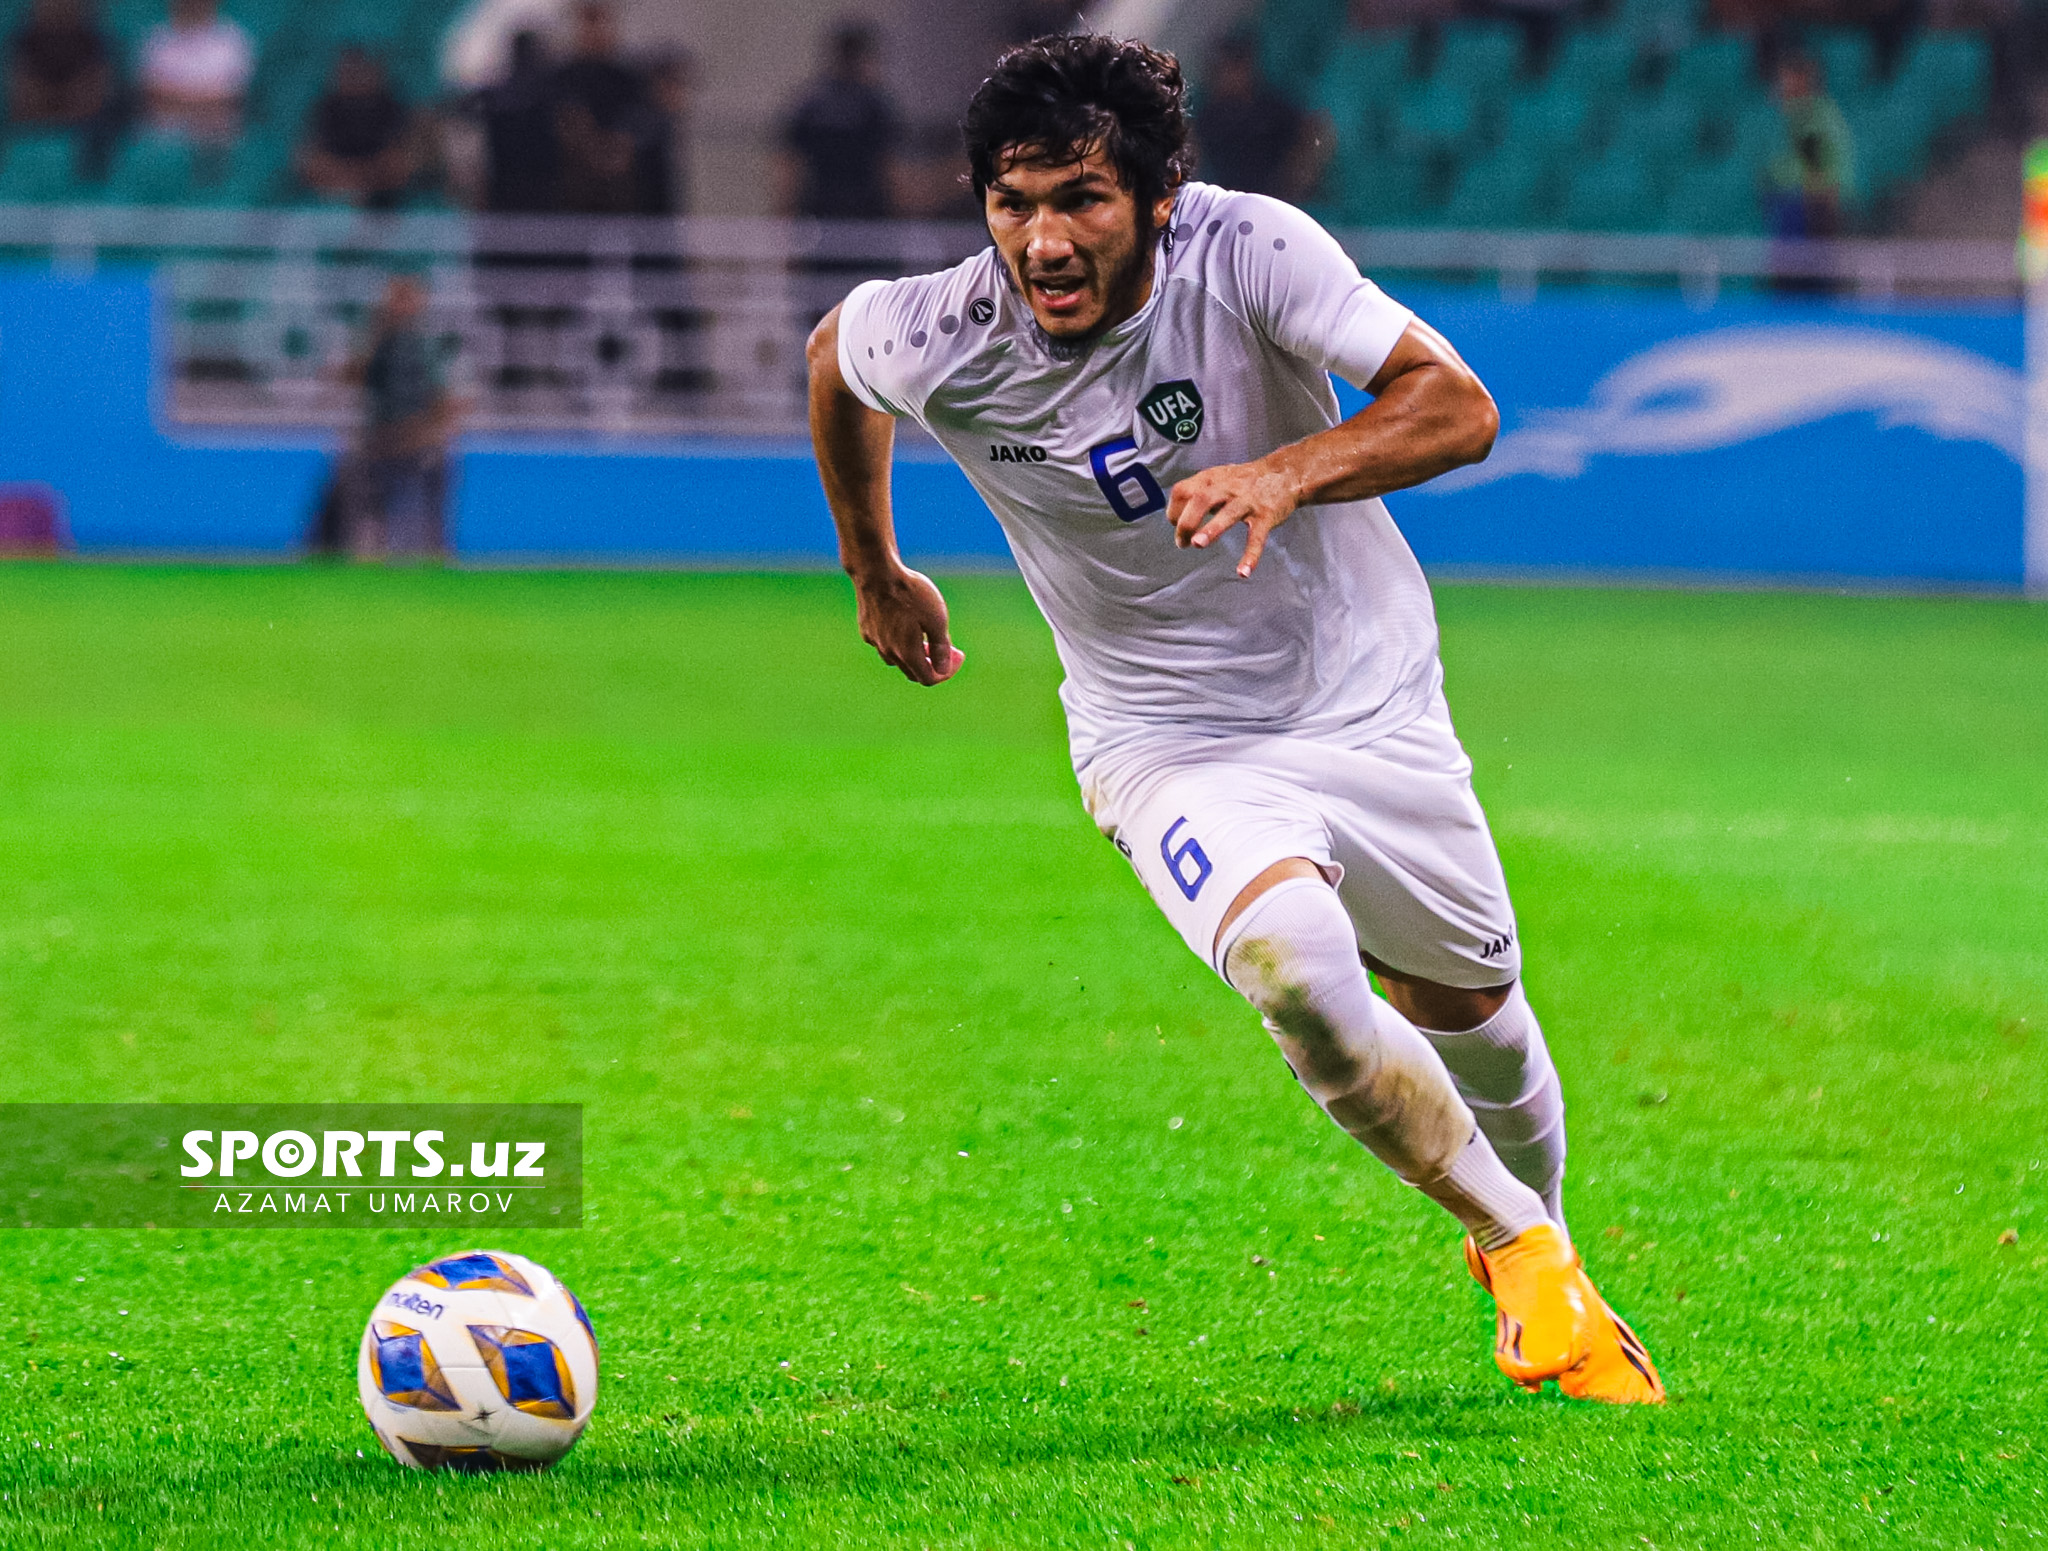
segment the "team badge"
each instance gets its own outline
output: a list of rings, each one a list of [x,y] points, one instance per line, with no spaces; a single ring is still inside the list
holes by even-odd
[[[1140,411],[1152,428],[1172,442],[1185,445],[1195,442],[1201,433],[1204,415],[1204,404],[1198,388],[1191,379],[1179,379],[1154,386],[1140,402]]]

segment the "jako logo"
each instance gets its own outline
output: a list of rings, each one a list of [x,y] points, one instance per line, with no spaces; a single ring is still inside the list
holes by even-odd
[[[417,1293],[394,1290],[387,1295],[387,1302],[416,1315],[438,1319],[445,1313],[444,1305],[435,1302]]]
[[[1036,446],[1014,446],[999,444],[990,444],[989,461],[1016,463],[1046,463],[1050,456],[1045,448]]]
[[[1525,425],[1501,438],[1487,462],[1455,471],[1423,488],[1448,493],[1523,474],[1562,479],[1577,477],[1597,455],[1666,456],[1721,448],[1847,413],[1872,412],[1882,428],[1910,426],[1947,440],[1987,442],[2018,462],[2022,455],[2022,374],[1975,353],[1899,330],[1806,325],[1714,330],[1664,343],[1623,363],[1597,382],[1585,407],[1530,411]]]

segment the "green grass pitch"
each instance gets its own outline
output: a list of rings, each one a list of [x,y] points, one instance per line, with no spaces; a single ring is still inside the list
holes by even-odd
[[[1513,1393],[1489,1363],[1490,1309],[1459,1267],[1456,1229],[1328,1126],[1296,1088],[1252,1016],[1186,952],[1082,814],[1066,767],[1049,638],[1014,580],[951,583],[965,673],[938,692],[904,684],[860,647],[839,578],[0,567],[0,1042],[7,1100],[581,1100],[592,1166],[587,1227],[508,1242],[560,1271],[594,1311],[606,1365],[596,1423],[561,1469],[536,1478],[438,1479],[383,1459],[355,1403],[352,1354],[370,1303],[392,1277],[463,1238],[367,1232],[0,1233],[0,1545],[1162,1547],[1410,1544],[2020,1546],[2048,1533],[2048,614],[2015,602],[1444,588],[1450,694],[1518,894],[1532,992],[1562,1066],[1574,1125],[1568,1206],[1596,1277],[1658,1354],[1674,1401],[1625,1413]]]

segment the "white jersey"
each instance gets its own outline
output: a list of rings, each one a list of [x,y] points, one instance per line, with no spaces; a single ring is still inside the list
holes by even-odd
[[[1136,315],[1085,347],[1060,348],[1040,330],[993,247],[944,273],[860,285],[843,304],[839,362],[847,385],[870,407],[920,423],[954,456],[1002,525],[1027,585],[1051,626],[1067,678],[1062,690],[1076,769],[1164,727],[1220,734],[1272,730],[1357,744],[1404,726],[1428,707],[1441,682],[1432,603],[1420,568],[1378,499],[1302,508],[1273,533],[1253,577],[1237,578],[1245,534],[1241,525],[1207,549],[1178,549],[1164,514],[1168,489],[1205,467],[1252,460],[1338,422],[1329,372],[1362,387],[1378,372],[1413,316],[1362,276],[1332,237],[1301,211],[1272,199],[1194,183],[1180,190],[1150,299]]]

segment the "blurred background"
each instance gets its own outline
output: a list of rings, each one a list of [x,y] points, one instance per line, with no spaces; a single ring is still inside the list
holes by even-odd
[[[1396,508],[1425,562],[1443,570],[1760,575],[2014,589],[2048,575],[2027,537],[2022,219],[2027,147],[2048,100],[2048,4],[2027,0],[1108,0],[1087,12],[1058,0],[695,3],[634,0],[10,0],[0,212],[0,549],[47,550],[830,562],[830,531],[802,439],[802,337],[860,279],[941,267],[983,246],[955,129],[968,94],[1005,43],[1079,26],[1145,37],[1179,53],[1193,82],[1202,177],[1298,202],[1336,229],[1366,271],[1446,327],[1498,391],[1506,430],[1495,459]],[[1002,538],[957,474],[911,436],[898,483],[907,546],[943,560],[998,563]]]

